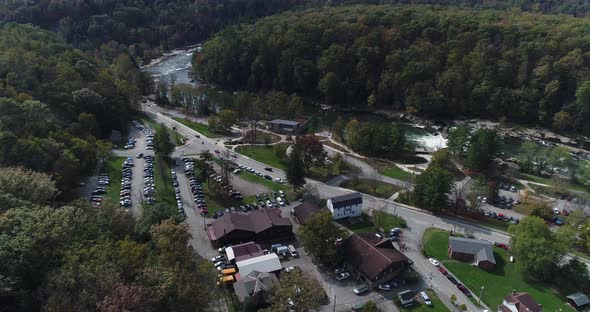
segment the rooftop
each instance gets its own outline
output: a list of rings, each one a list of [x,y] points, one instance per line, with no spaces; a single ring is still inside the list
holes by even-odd
[[[239,230],[249,232],[259,233],[274,226],[292,226],[291,222],[288,218],[284,218],[280,215],[280,211],[268,210],[252,210],[249,214],[229,213],[222,216],[211,223],[208,230],[211,240],[217,240],[233,230]]]
[[[228,260],[234,260],[239,261],[244,260],[262,255],[263,255],[262,249],[260,245],[252,242],[245,243],[236,245],[226,248],[226,252]]]
[[[493,246],[491,242],[483,240],[472,239],[466,238],[456,237],[450,236],[449,241],[450,247],[452,251],[468,254],[473,254],[478,262],[481,261],[488,261],[495,264],[496,263],[495,258],[493,254]]]
[[[524,292],[519,292],[510,294],[503,299],[507,302],[514,304],[519,312],[543,312],[542,308],[528,293]],[[502,308],[503,304],[501,307]]]
[[[272,124],[277,124],[287,126],[298,126],[300,123],[296,121],[287,120],[281,119],[276,119],[269,122]]]
[[[590,304],[590,298],[586,295],[580,292],[577,292],[566,297],[571,300],[575,303],[577,307],[581,307]]]
[[[295,217],[296,217],[299,223],[303,224],[313,215],[321,210],[321,208],[317,205],[313,203],[306,201],[301,204],[293,208]]]
[[[358,204],[362,204],[362,196],[360,193],[357,192],[335,197],[330,198],[330,200],[335,208],[353,205]]]
[[[357,270],[365,275],[372,280],[376,279],[382,272],[393,266],[401,266],[410,263],[409,259],[391,245],[391,248],[380,247],[376,247],[375,243],[379,243],[374,239],[374,235],[369,233],[363,233],[359,234],[354,234],[347,238],[343,243],[344,257],[349,264]]]
[[[262,291],[266,291],[267,290],[274,285],[278,283],[278,279],[276,277],[274,273],[261,272],[254,270],[236,282],[233,286],[236,294],[239,300],[243,302],[249,297]]]
[[[282,266],[278,257],[275,253],[269,253],[269,254],[256,257],[240,261],[239,260],[236,264],[239,270],[239,276],[238,280],[243,277],[249,274],[253,271],[266,272],[273,272],[282,269]]]

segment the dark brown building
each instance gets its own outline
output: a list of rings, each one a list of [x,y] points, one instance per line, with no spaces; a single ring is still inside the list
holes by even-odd
[[[342,244],[344,256],[344,265],[351,273],[371,287],[376,287],[380,284],[387,282],[396,277],[412,265],[411,261],[394,247],[391,241],[387,239],[380,239],[372,234],[365,233],[354,234],[347,238]]]
[[[506,296],[500,306],[498,306],[498,312],[543,312],[542,306],[535,301],[528,293],[524,292],[514,292]]]
[[[207,228],[208,235],[213,245],[217,247],[233,244],[237,244],[251,241],[258,242],[263,242],[287,238],[293,236],[291,220],[282,217],[279,210],[266,210],[254,210],[248,214],[228,213],[209,224]]]
[[[490,271],[494,269],[496,264],[495,258],[493,254],[493,246],[491,242],[482,240],[472,239],[457,237],[449,237],[449,245],[448,252],[450,257],[455,260],[473,262],[478,267]]]
[[[312,216],[316,213],[320,211],[321,209],[319,206],[313,203],[307,201],[293,208],[293,213],[298,223],[302,225]]]

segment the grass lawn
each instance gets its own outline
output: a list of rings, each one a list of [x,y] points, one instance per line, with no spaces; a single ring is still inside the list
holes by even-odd
[[[339,219],[338,222],[342,225],[355,233],[373,233],[377,232],[377,229],[371,218],[368,214],[362,213],[362,221],[355,223],[351,223],[349,219]],[[403,228],[407,226],[405,220],[401,218],[384,212],[378,211],[374,211],[373,214],[381,214],[382,218],[382,226],[384,230],[389,230],[396,227]]]
[[[552,179],[533,175],[531,174],[527,174],[521,173],[518,177],[522,179],[542,184],[544,184],[556,187],[560,187],[564,189],[570,189],[585,192],[587,192],[587,189],[583,186],[567,182],[561,183],[561,185],[556,185],[559,184],[559,183]]]
[[[396,185],[391,184],[376,180],[366,179],[353,179],[345,182],[340,186],[347,188],[374,196],[384,198],[389,198],[395,193],[404,189]]]
[[[209,129],[208,125],[196,122],[186,119],[175,117],[173,119],[194,130],[207,137],[212,138],[220,137],[220,135],[214,133]]]
[[[159,157],[156,157],[154,166],[154,170],[155,198],[157,202],[164,203],[172,205],[176,207],[175,193],[172,178],[171,167],[166,161]]]
[[[432,290],[428,289],[426,291],[432,303],[432,306],[427,306],[423,304],[421,298],[415,300],[415,302],[412,306],[406,307],[400,307],[398,306],[401,312],[445,312],[450,311],[444,304],[436,295]],[[418,298],[419,296],[415,297]]]
[[[256,132],[256,139],[254,142],[252,135],[252,131],[248,131],[242,140],[243,142],[261,144],[269,144],[278,142],[281,138],[280,136],[275,134],[259,131]]]
[[[257,146],[241,146],[236,148],[236,152],[270,166],[278,169],[285,170],[287,166],[287,164],[284,159],[280,159],[275,153],[273,147]]]
[[[151,129],[154,131],[158,126],[158,125],[155,121],[144,114],[140,114],[138,117],[138,119],[142,124],[146,125]]]
[[[400,168],[396,166],[390,166],[392,167],[388,167],[381,171],[382,174],[389,177],[396,179],[403,180],[407,180],[405,181],[412,179],[413,174],[403,170]]]
[[[514,290],[528,292],[538,303],[542,304],[545,311],[574,311],[571,307],[547,286],[539,283],[529,283],[525,280],[525,276],[520,272],[516,264],[509,262],[509,253],[501,248],[494,247],[494,254],[496,261],[496,270],[489,272],[472,266],[468,263],[450,259],[447,253],[449,232],[434,229],[430,229],[425,232],[423,239],[424,252],[425,256],[436,258],[465,285],[473,291],[478,291],[482,286],[486,286],[481,299],[490,307],[495,307],[500,304],[505,296]]]
[[[126,158],[127,157],[110,157],[103,165],[102,172],[108,174],[110,183],[107,187],[106,192],[103,196],[107,199],[114,203],[119,203],[120,199],[121,184],[122,172],[122,165]]]

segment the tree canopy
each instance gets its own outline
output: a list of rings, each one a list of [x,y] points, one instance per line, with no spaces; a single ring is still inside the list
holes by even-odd
[[[232,26],[217,34],[204,45],[203,55],[195,63],[195,69],[200,79],[228,88],[254,91],[277,90],[313,98],[341,110],[354,108],[397,109],[430,117],[455,117],[459,115],[499,119],[551,127],[567,113],[571,120],[573,130],[589,134],[590,129],[585,121],[590,110],[590,84],[586,82],[589,71],[588,47],[585,43],[590,35],[590,20],[508,11],[473,11],[453,8],[400,6],[343,6],[289,12],[261,19],[255,25],[243,24]]]
[[[50,172],[64,195],[68,195],[67,191],[75,188],[78,184],[80,177],[94,170],[105,145],[98,140],[110,137],[112,130],[124,131],[145,82],[145,78],[126,55],[120,55],[110,64],[70,47],[55,35],[29,25],[6,24],[0,27],[0,112],[0,166],[23,166],[39,172]]]

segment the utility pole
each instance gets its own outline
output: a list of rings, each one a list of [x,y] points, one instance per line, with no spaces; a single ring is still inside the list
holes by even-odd
[[[336,310],[336,294],[334,291],[334,298],[333,302],[334,300],[333,307],[333,312],[337,311]]]
[[[478,304],[481,305],[481,300],[483,293],[484,290],[484,286],[482,285],[481,287],[480,294],[478,298]]]

